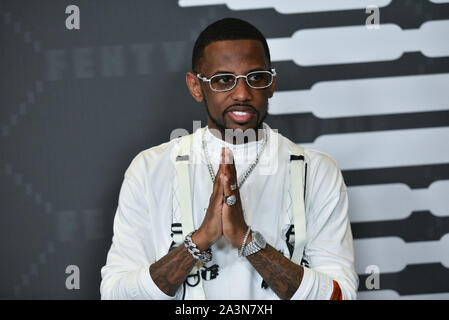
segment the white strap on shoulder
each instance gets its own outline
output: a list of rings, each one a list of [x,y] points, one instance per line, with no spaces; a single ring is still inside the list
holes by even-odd
[[[178,182],[178,195],[180,203],[180,208],[182,228],[183,238],[188,234],[194,230],[193,218],[192,213],[192,199],[191,186],[189,172],[190,157],[192,141],[192,134],[187,136],[183,136],[180,140],[180,146],[177,158],[176,159],[176,166]]]
[[[290,189],[292,200],[292,205],[294,225],[295,243],[294,251],[291,260],[296,264],[300,265],[306,240],[306,218],[305,213],[304,190],[304,174],[305,158],[304,149],[298,145],[294,144],[290,161]]]
[[[181,221],[182,227],[183,239],[188,234],[194,230],[192,203],[192,196],[189,169],[191,154],[191,149],[193,137],[193,134],[184,136],[180,139],[180,147],[176,161],[176,165],[178,184],[178,192],[180,204]],[[192,271],[199,276],[198,285],[189,288],[189,292],[194,300],[205,300],[205,295],[203,287],[203,280],[201,276],[201,264],[199,261],[194,267]]]

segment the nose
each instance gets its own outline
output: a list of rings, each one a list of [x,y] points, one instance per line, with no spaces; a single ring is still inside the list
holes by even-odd
[[[252,99],[252,96],[251,89],[246,82],[246,79],[242,77],[243,78],[238,78],[237,81],[236,85],[232,90],[232,98],[237,101],[248,101]]]

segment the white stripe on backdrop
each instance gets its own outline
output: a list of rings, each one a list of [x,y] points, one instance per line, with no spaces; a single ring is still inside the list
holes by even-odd
[[[406,52],[421,51],[425,56],[433,58],[447,56],[449,55],[449,42],[447,38],[449,31],[449,20],[440,20],[424,22],[419,29],[403,30],[396,24],[381,24],[378,29],[370,29],[363,25],[299,30],[290,37],[267,39],[270,50],[272,61],[278,61],[293,60],[297,65],[306,66],[312,66],[384,61],[389,61],[398,59]]]
[[[311,112],[316,116],[322,118],[359,116],[419,112],[449,110],[449,73],[441,74],[388,77],[365,79],[329,81],[316,83],[310,90],[277,91],[269,101],[269,113],[273,115]]]
[[[434,164],[449,163],[449,148],[447,147],[449,139],[449,127],[437,127],[435,128],[427,128],[396,130],[375,131],[371,132],[349,133],[326,135],[319,136],[314,143],[301,143],[300,145],[306,148],[318,150],[329,154],[335,159],[342,170],[368,169],[406,166],[429,165]]]
[[[445,217],[449,216],[449,180],[440,180],[432,183],[428,188],[411,190],[407,185],[399,183],[393,184],[370,185],[356,186],[348,187],[349,207],[350,220],[352,223],[397,220],[406,219],[414,211],[420,211],[429,210],[434,215],[440,217]]]
[[[449,234],[447,234],[439,240],[435,241],[426,241],[405,243],[401,238],[395,237],[384,237],[365,239],[358,239],[354,240],[354,249],[357,259],[355,266],[358,274],[364,274],[366,269],[370,265],[376,265],[379,269],[381,273],[386,273],[399,272],[404,269],[407,265],[422,263],[442,263],[447,269],[449,265]]]
[[[391,0],[315,0],[311,1],[291,0],[211,0],[179,0],[178,4],[182,7],[217,5],[227,5],[228,8],[232,10],[243,10],[258,9],[273,8],[278,12],[283,14],[316,12],[325,11],[364,9],[369,6],[385,7],[391,3]]]

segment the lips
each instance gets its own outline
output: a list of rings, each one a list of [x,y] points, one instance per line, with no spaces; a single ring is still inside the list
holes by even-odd
[[[238,123],[245,123],[247,122],[257,115],[255,111],[252,107],[246,106],[232,106],[226,111],[233,120]]]

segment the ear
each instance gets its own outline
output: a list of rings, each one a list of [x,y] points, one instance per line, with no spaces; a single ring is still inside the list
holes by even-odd
[[[197,78],[195,74],[191,72],[187,72],[186,75],[186,82],[187,86],[189,89],[190,93],[194,99],[198,102],[200,102],[204,100],[203,94],[201,88],[200,80]]]
[[[272,98],[273,95],[275,90],[276,82],[277,77],[275,77],[277,76],[273,77],[273,79],[272,83],[269,88],[269,98]]]

